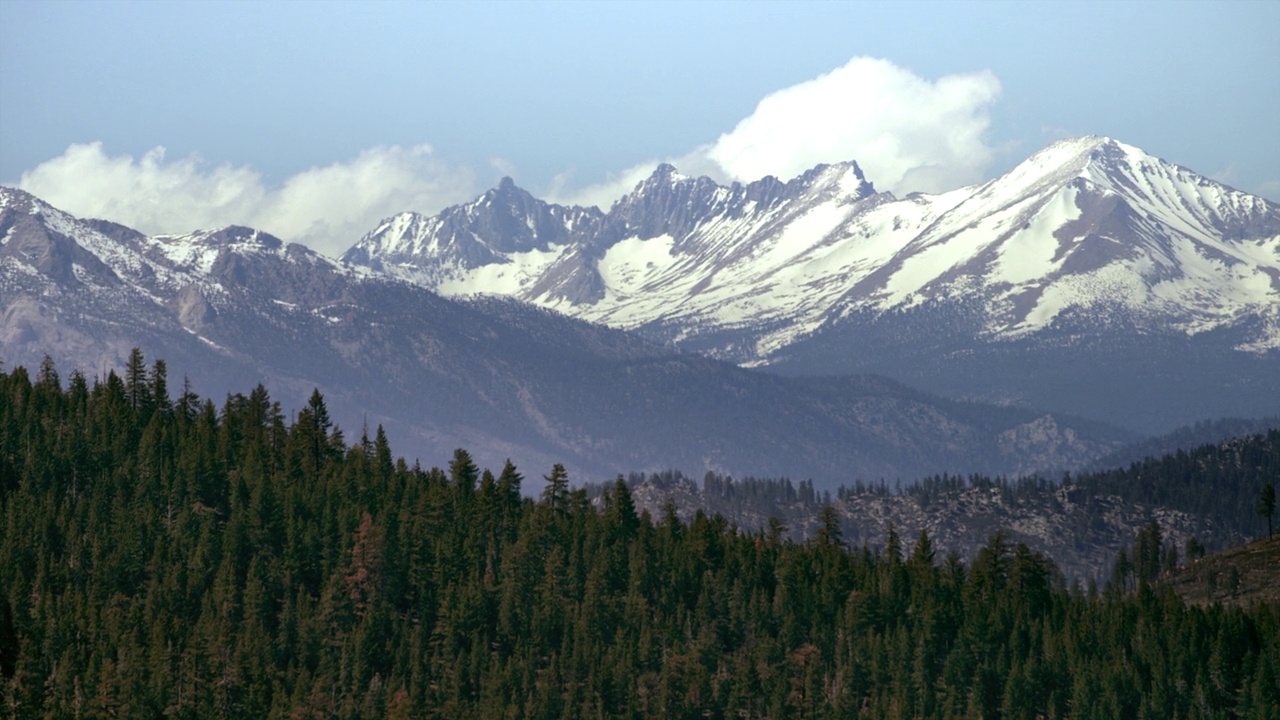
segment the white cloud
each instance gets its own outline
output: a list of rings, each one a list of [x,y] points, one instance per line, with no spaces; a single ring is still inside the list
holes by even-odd
[[[781,90],[763,99],[752,114],[714,144],[709,155],[734,178],[753,179],[769,174],[789,179],[818,163],[856,159],[872,181],[895,191],[940,191],[980,180],[992,154],[983,137],[989,124],[988,106],[999,96],[1000,84],[991,72],[946,76],[932,83],[884,60],[857,57],[844,66],[815,79]]]
[[[716,140],[681,157],[665,159],[687,175],[707,175],[718,180],[753,181],[769,174],[787,180],[820,163],[856,160],[877,188],[901,194],[914,191],[939,192],[983,180],[995,153],[985,136],[990,123],[990,105],[1000,96],[1000,81],[990,71],[946,76],[931,82],[886,60],[860,57],[822,76],[772,93],[760,101],[754,112]],[[628,192],[659,163],[656,159],[631,168],[598,184],[573,191],[566,190],[566,177],[553,184],[552,193],[562,200],[608,207],[609,202]]]
[[[258,173],[249,168],[224,165],[209,167],[197,156],[168,161],[163,147],[157,147],[137,159],[126,155],[111,157],[96,143],[71,145],[63,154],[23,174],[18,186],[75,215],[109,219],[149,233],[173,233],[238,224],[252,226],[333,255],[343,252],[381,219],[408,209],[430,212],[471,197],[475,192],[475,178],[469,170],[453,167],[435,158],[430,147],[379,147],[365,150],[352,160],[306,170],[287,179],[280,188],[267,188]]]
[[[333,255],[342,252],[383,218],[409,209],[429,213],[476,196],[476,172],[440,161],[428,145],[372,147],[351,160],[299,172],[277,187],[267,187],[253,168],[207,164],[197,156],[169,160],[160,146],[139,157],[107,155],[101,143],[73,144],[64,153],[23,174],[18,186],[75,215],[113,220],[149,233],[180,232],[238,224],[255,227]],[[819,163],[856,160],[877,188],[901,194],[913,191],[938,192],[982,180],[995,152],[985,139],[991,105],[1001,93],[998,80],[989,72],[945,76],[932,82],[882,59],[856,58],[838,69],[766,96],[751,114],[718,138],[681,156],[665,158],[686,175],[707,175],[719,181],[751,182],[769,174],[787,180]],[[551,201],[608,207],[651,173],[659,159],[630,167],[592,186],[573,188],[570,173],[556,178],[545,195]],[[515,176],[515,168],[503,158],[490,159],[493,171]]]

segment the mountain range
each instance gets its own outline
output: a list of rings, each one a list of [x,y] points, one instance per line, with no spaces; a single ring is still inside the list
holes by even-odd
[[[854,162],[821,166],[785,183],[773,178],[728,187],[663,166],[607,211],[545,203],[506,180],[476,200],[429,217],[408,212],[385,220],[337,260],[243,226],[154,237],[108,221],[75,218],[22,191],[0,187],[0,360],[35,367],[44,356],[99,377],[139,347],[216,399],[263,382],[286,407],[298,408],[317,386],[348,433],[380,422],[410,456],[434,458],[464,446],[491,465],[508,456],[527,469],[563,462],[585,480],[659,468],[812,478],[823,488],[878,478],[907,479],[937,471],[1012,474],[1080,467],[1142,434],[1210,417],[1275,415],[1280,383],[1280,206],[1233,190],[1112,140],[1086,138],[1053,145],[991,183],[935,196],[879,194]]]
[[[0,188],[0,346],[5,364],[36,368],[47,354],[65,374],[75,367],[97,378],[124,366],[133,346],[165,362],[171,375],[192,377],[195,391],[220,402],[261,382],[288,408],[301,408],[314,387],[322,390],[332,415],[349,434],[381,424],[410,457],[440,458],[463,446],[492,465],[509,456],[523,468],[547,468],[560,461],[581,479],[602,479],[635,469],[685,468],[691,471],[760,472],[814,478],[829,487],[859,478],[910,478],[942,465],[960,470],[1013,473],[1075,466],[1113,448],[1131,436],[1099,423],[1021,408],[995,407],[944,399],[877,376],[785,377],[746,369],[506,298],[454,300],[379,273],[343,264],[259,231],[237,226],[182,235],[148,236],[117,224],[75,218],[22,191]]]
[[[992,182],[939,195],[914,194],[902,199],[876,191],[854,162],[819,166],[785,183],[770,176],[743,186],[687,177],[665,164],[607,211],[542,203],[507,179],[476,200],[429,217],[407,212],[387,219],[342,256],[351,264],[394,275],[447,295],[500,294],[674,344],[683,349],[788,374],[879,373],[933,392],[976,400],[1038,407],[1100,418],[1144,432],[1161,432],[1210,417],[1272,413],[1280,385],[1280,205],[1237,191],[1109,138],[1088,137],[1054,143]]]

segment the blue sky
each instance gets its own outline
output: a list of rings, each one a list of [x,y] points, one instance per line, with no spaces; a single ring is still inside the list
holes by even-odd
[[[179,232],[230,221],[254,225],[338,253],[381,217],[404,208],[428,212],[472,196],[508,174],[532,192],[562,200],[603,203],[657,161],[673,160],[685,170],[740,180],[760,171],[783,175],[810,161],[859,160],[876,186],[900,192],[937,189],[993,177],[1057,137],[1106,134],[1247,191],[1280,200],[1280,2],[1053,3],[441,2],[306,3],[94,2],[2,0],[0,15],[0,183],[24,186],[72,212],[107,216],[151,232]]]

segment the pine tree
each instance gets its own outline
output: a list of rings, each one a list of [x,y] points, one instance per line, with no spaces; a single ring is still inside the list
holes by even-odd
[[[842,546],[842,534],[839,516],[835,508],[831,503],[823,505],[818,515],[819,526],[815,534],[815,538],[819,546]]]
[[[1260,493],[1256,509],[1258,514],[1266,518],[1268,526],[1268,537],[1272,537],[1272,519],[1275,513],[1276,505],[1276,500],[1275,487],[1273,483],[1268,482],[1263,487]]]
[[[449,464],[450,482],[454,489],[456,497],[460,500],[468,498],[474,494],[476,484],[480,473],[469,452],[460,448],[455,450],[453,458]]]
[[[567,472],[562,464],[555,463],[550,474],[543,477],[546,483],[542,495],[542,500],[553,509],[563,510],[567,504],[569,493]]]
[[[135,347],[131,350],[126,369],[126,377],[125,382],[126,398],[133,410],[141,412],[147,408],[150,402],[149,386],[144,358],[140,349]]]

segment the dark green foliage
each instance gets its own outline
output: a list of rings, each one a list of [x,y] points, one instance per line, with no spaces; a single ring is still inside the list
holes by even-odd
[[[1266,518],[1267,522],[1268,537],[1272,536],[1272,519],[1275,513],[1276,503],[1275,488],[1273,484],[1268,481],[1263,487],[1260,493],[1256,509],[1258,514]]]
[[[556,465],[540,503],[520,496],[522,478],[509,461],[496,479],[460,449],[444,470],[412,467],[393,457],[381,428],[348,448],[317,393],[290,424],[263,388],[227,397],[220,410],[185,391],[170,401],[161,363],[148,372],[138,356],[124,381],[112,374],[90,386],[76,373],[64,390],[51,363],[33,381],[22,367],[0,375],[0,711],[5,717],[360,718],[1221,717],[1275,718],[1280,702],[1280,615],[1275,607],[1196,609],[1141,584],[1132,592],[1097,595],[1066,591],[1047,559],[996,534],[968,569],[953,555],[941,561],[926,533],[905,549],[893,531],[885,551],[847,547],[830,510],[812,542],[789,542],[780,521],[757,533],[739,532],[718,515],[696,514],[685,524],[669,506],[657,522],[637,512],[626,482],[615,480],[592,505]],[[1134,573],[1159,572],[1164,550],[1156,527],[1134,548]],[[805,503],[824,500],[802,483]]]
[[[1132,464],[1126,468],[1078,475],[1072,485],[1088,493],[1113,494],[1127,500],[1158,505],[1215,520],[1251,536],[1260,526],[1256,512],[1260,489],[1280,476],[1280,430],[1272,429],[1265,433],[1209,444]]]

